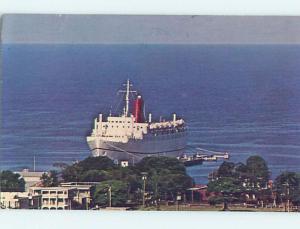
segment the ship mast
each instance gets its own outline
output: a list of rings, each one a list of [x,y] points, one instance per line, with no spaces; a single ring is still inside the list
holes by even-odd
[[[129,97],[130,87],[131,85],[128,78],[126,88],[126,99],[125,97],[126,101],[125,116],[128,116],[129,104]]]
[[[129,97],[130,93],[136,93],[136,91],[130,90],[130,87],[132,87],[132,83],[131,85],[129,80],[128,78],[126,85],[125,83],[124,86],[126,86],[126,91],[122,90],[118,91],[124,93],[125,93],[125,103],[124,116],[126,116],[127,118],[129,111]]]

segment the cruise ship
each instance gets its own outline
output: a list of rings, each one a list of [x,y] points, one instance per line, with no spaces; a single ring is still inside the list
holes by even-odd
[[[169,156],[176,157],[180,155],[184,152],[186,145],[186,133],[185,122],[182,118],[177,118],[175,113],[169,116],[173,117],[169,120],[165,120],[153,121],[151,112],[146,119],[144,109],[144,104],[142,96],[136,91],[131,90],[132,86],[129,80],[126,81],[125,90],[118,91],[124,94],[124,105],[123,112],[117,116],[109,115],[106,117],[101,113],[94,120],[94,126],[90,136],[87,136],[87,142],[91,151],[93,156],[106,156],[112,159],[116,163],[121,163],[122,161],[126,161],[130,164],[140,161],[143,157],[152,156]],[[129,101],[133,94],[134,100]]]

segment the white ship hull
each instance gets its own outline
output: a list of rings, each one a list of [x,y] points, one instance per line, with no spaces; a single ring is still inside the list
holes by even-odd
[[[88,145],[92,152],[92,156],[106,156],[117,162],[122,160],[126,160],[132,163],[137,162],[144,157],[151,156],[168,156],[175,157],[183,153],[186,146],[186,133],[184,132],[172,133],[174,134],[158,135],[156,136],[151,134],[147,135],[146,134],[142,140],[137,140],[131,139],[125,143],[105,140],[105,138],[101,137],[91,136],[87,138]]]

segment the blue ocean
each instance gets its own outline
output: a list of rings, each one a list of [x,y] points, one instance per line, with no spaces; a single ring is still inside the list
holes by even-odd
[[[100,45],[85,45],[19,44],[17,45],[2,45],[2,117],[0,163],[0,169],[19,170],[23,168],[33,168],[33,160],[35,156],[37,170],[51,169],[56,162],[72,163],[90,155],[85,138],[91,131],[93,120],[99,113],[119,113],[116,109],[119,99],[117,92],[128,77],[133,83],[135,88],[144,96],[146,112],[152,112],[154,120],[160,117],[171,118],[171,114],[175,112],[186,120],[188,128],[188,148],[200,147],[208,150],[229,152],[233,162],[244,162],[251,155],[261,155],[267,162],[274,178],[283,171],[300,171],[300,46],[284,45]],[[187,168],[189,173],[199,183],[206,183],[208,174],[219,166],[221,160]]]

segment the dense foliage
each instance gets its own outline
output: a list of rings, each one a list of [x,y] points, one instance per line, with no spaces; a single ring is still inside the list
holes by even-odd
[[[1,172],[0,173],[1,191],[4,192],[23,192],[25,188],[25,182],[23,178],[18,174],[16,174],[10,171],[3,171]]]
[[[113,162],[113,161],[106,157],[89,157],[85,159],[84,160],[67,167],[62,171],[62,175],[63,179],[67,182],[97,182],[105,180],[110,179],[110,172],[112,172],[112,170],[116,168],[116,167]]]
[[[147,174],[147,190],[152,193],[153,193],[153,197],[156,201],[160,199],[169,200],[175,201],[177,194],[185,192],[187,188],[193,187],[193,182],[192,178],[187,175],[184,165],[174,158],[164,157],[146,157],[141,160],[136,166],[139,172]]]
[[[128,199],[128,195],[127,191],[128,191],[127,183],[123,181],[117,180],[107,180],[109,181],[104,181],[97,185],[93,193],[93,201],[95,205],[104,206],[109,206],[109,201],[111,201],[111,206],[122,206],[126,205]]]
[[[264,159],[259,156],[252,156],[247,159],[246,164],[241,163],[223,162],[211,180],[208,184],[208,191],[216,193],[217,195],[211,198],[210,202],[214,204],[216,203],[223,202],[224,206],[224,210],[227,210],[228,204],[236,201],[239,202],[243,201],[245,198],[245,194],[251,195],[253,194],[257,197],[256,202],[263,201],[266,195],[268,188],[269,174],[269,170],[267,164]]]
[[[274,189],[277,195],[277,201],[280,202],[285,202],[289,199],[294,205],[299,206],[300,204],[300,175],[299,173],[291,172],[284,172],[278,176],[275,180]]]
[[[211,200],[209,200],[211,204],[223,203],[224,205],[224,209],[222,210],[228,210],[228,203],[231,203],[235,201],[239,201],[243,198],[241,196],[245,189],[240,180],[233,177],[221,177],[217,179],[210,182],[209,181],[208,187],[208,191],[210,192],[214,192],[221,195],[214,196],[209,199]]]
[[[41,177],[41,181],[43,186],[46,187],[53,187],[58,186],[59,182],[58,181],[58,175],[57,171],[53,170],[51,170],[48,175],[48,173],[43,173],[43,175]]]
[[[112,199],[112,205],[115,206],[124,205],[125,202],[141,202],[143,197],[144,175],[145,181],[145,193],[147,194],[146,203],[154,202],[157,203],[161,200],[168,200],[175,201],[177,194],[185,192],[187,188],[193,187],[193,179],[187,175],[184,165],[175,158],[163,157],[148,157],[144,158],[138,163],[136,165],[123,168],[114,164],[113,161],[106,157],[89,157],[82,161],[69,166],[62,171],[62,178],[67,182],[81,181],[88,182],[101,182],[96,187],[93,194],[95,204],[101,205],[107,205],[107,187],[111,185]],[[119,193],[118,198],[115,193]]]

